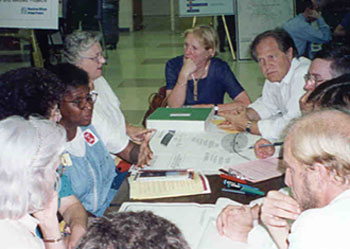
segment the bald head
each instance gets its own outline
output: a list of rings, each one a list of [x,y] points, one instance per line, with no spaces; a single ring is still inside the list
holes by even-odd
[[[350,116],[345,111],[330,109],[317,112],[311,113],[302,117],[291,124],[287,130],[287,135],[285,140],[286,144],[290,147],[292,155],[302,164],[311,166],[316,163],[320,163],[336,173],[337,176],[343,180],[350,177]]]

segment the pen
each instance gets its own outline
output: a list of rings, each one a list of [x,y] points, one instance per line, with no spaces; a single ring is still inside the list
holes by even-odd
[[[244,192],[246,192],[244,193],[259,195],[264,196],[265,194],[265,192],[258,190],[253,189],[244,187],[243,187],[239,190]]]
[[[230,173],[226,170],[222,168],[220,168],[219,171],[225,174],[230,175]]]
[[[245,195],[246,193],[246,192],[238,190],[224,188],[220,189],[224,192],[234,193],[238,194],[242,194]]]
[[[237,183],[224,179],[223,182],[223,184],[227,186],[228,187],[239,188],[239,189],[243,187],[252,189],[256,190],[260,190],[259,188],[253,187],[245,184]]]
[[[245,180],[245,178],[243,176],[239,176],[239,175],[232,172],[230,172],[222,168],[220,168],[219,171],[227,175],[235,177],[240,179]]]
[[[219,174],[220,178],[230,180],[236,182],[245,184],[247,183],[246,181],[230,175],[220,174],[220,176]]]
[[[278,142],[274,143],[268,144],[263,144],[259,145],[259,148],[262,148],[272,146],[279,146],[283,145],[283,142]],[[255,146],[253,145],[254,146],[250,146],[249,149],[254,149]]]

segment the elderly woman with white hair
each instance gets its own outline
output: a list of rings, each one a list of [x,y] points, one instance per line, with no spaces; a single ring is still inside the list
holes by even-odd
[[[48,120],[31,119],[27,120],[18,116],[13,116],[0,121],[0,183],[1,187],[0,196],[0,234],[1,248],[19,248],[23,249],[30,248],[65,248],[59,229],[58,220],[56,215],[57,209],[57,193],[54,188],[59,186],[56,170],[60,162],[60,156],[64,149],[66,141],[66,133],[64,129],[53,122]],[[35,230],[38,224],[41,228],[43,239],[41,239],[35,235]]]
[[[103,55],[102,49],[99,42],[100,38],[99,35],[85,31],[76,31],[66,37],[65,44],[64,55],[67,62],[73,64],[87,72],[89,77],[89,89],[97,92],[99,96],[94,106],[94,113],[92,123],[106,146],[110,153],[118,156],[126,161],[139,165],[150,164],[153,154],[149,147],[149,142],[150,136],[149,131],[142,128],[133,126],[126,124],[124,117],[120,109],[120,102],[108,83],[102,75],[102,67],[106,61]],[[131,140],[141,142],[141,145],[135,143]]]

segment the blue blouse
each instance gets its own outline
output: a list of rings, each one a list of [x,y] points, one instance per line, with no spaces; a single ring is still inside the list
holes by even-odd
[[[194,83],[192,79],[188,81],[186,97],[184,105],[207,104],[222,104],[224,100],[225,93],[228,93],[232,100],[244,90],[234,75],[230,68],[228,64],[222,60],[218,58],[212,58],[211,61],[208,72],[207,77],[198,81],[198,100],[195,102],[193,93]],[[179,56],[169,60],[166,64],[166,68],[165,72],[166,76],[166,87],[168,91],[174,88],[178,78],[180,72],[183,65],[183,56]]]
[[[106,209],[110,204],[117,192],[120,186],[127,175],[127,172],[121,173],[117,170],[113,159],[107,150],[105,146],[92,125],[85,127],[81,127],[85,143],[85,155],[81,157],[69,154],[72,162],[72,166],[66,166],[64,173],[69,179],[74,193],[81,202],[86,210],[96,216],[102,216]]]

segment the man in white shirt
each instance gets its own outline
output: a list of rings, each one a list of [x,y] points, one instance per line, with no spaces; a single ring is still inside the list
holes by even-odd
[[[348,229],[350,222],[350,142],[350,117],[347,112],[336,110],[325,110],[318,112],[312,113],[301,118],[289,128],[284,147],[284,162],[286,169],[285,182],[292,189],[293,197],[274,191],[269,192],[263,203],[261,210],[261,219],[266,226],[279,248],[299,249],[304,248],[333,248],[342,249],[349,248]],[[295,220],[294,224],[290,227],[288,220]]]
[[[279,249],[300,249],[309,248],[326,249],[333,248],[342,249],[349,248],[348,235],[348,229],[350,222],[350,138],[349,113],[345,111],[328,109],[306,115],[293,122],[288,128],[284,146],[284,164],[286,168],[285,182],[293,194],[289,195],[276,191],[270,191],[262,203],[260,219],[266,227],[270,235]],[[253,218],[255,212],[245,207],[240,209],[232,209],[230,212],[240,212],[239,219],[248,218],[244,223],[232,220],[232,216],[227,210],[220,215],[218,227],[220,233],[243,243],[249,241],[247,235],[253,224],[248,220]],[[242,248],[253,248],[252,244],[242,244]],[[238,226],[233,226],[232,222],[239,222]],[[295,221],[291,226],[290,221]]]
[[[329,46],[326,46],[320,51],[316,53],[307,74],[305,76],[305,83],[304,90],[307,92],[300,98],[299,103],[301,112],[305,113],[309,112],[313,110],[313,104],[307,101],[310,95],[314,90],[318,86],[329,80],[336,78],[342,75],[350,73],[350,47],[346,46],[333,45]],[[272,146],[264,147],[260,147],[261,145],[266,144],[271,144],[271,141],[262,138],[256,142],[255,147],[255,153],[257,158],[262,159],[272,156],[275,152],[275,148]]]
[[[305,92],[303,89],[305,83],[304,77],[310,65],[310,60],[304,57],[296,58],[297,52],[293,41],[286,31],[279,29],[267,31],[257,36],[254,40],[251,46],[251,50],[252,58],[257,61],[262,72],[266,79],[263,89],[262,96],[246,108],[242,106],[230,111],[222,111],[219,114],[225,117],[230,123],[230,128],[239,131],[245,131],[262,136],[270,140],[276,140],[280,138],[282,130],[290,120],[301,115],[298,102],[300,98]]]

